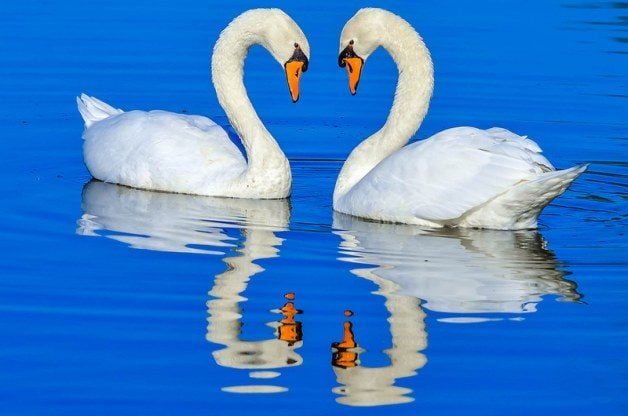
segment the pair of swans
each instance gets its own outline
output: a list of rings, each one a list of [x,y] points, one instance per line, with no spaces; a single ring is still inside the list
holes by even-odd
[[[361,10],[347,22],[341,34],[339,64],[348,70],[350,93],[356,93],[365,60],[381,45],[391,54],[399,69],[399,79],[392,108],[384,126],[354,149],[343,166],[334,189],[333,204],[336,211],[377,221],[414,224],[432,227],[454,226],[503,229],[535,228],[541,210],[568,187],[587,167],[579,166],[557,171],[533,141],[501,128],[482,129],[462,127],[445,130],[425,140],[403,147],[418,129],[427,112],[433,89],[433,66],[427,47],[411,25],[398,16],[381,9],[370,8]],[[264,46],[284,68],[293,103],[299,99],[299,80],[308,67],[309,45],[299,26],[280,9],[257,9],[245,12],[230,23],[217,40],[212,58],[212,76],[219,102],[244,145],[246,160],[221,127],[206,117],[184,115],[161,111],[121,111],[85,94],[77,99],[79,110],[85,121],[84,159],[90,172],[96,179],[143,189],[221,197],[267,199],[284,198],[290,196],[291,174],[289,162],[254,110],[243,84],[243,63],[249,48],[255,43]]]

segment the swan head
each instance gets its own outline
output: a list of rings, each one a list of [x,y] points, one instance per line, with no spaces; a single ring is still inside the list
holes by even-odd
[[[285,72],[291,97],[294,103],[299,99],[299,83],[301,75],[308,69],[310,52],[309,44],[304,34],[298,25],[282,10],[275,8],[261,8],[246,11],[237,17],[222,31],[214,48],[212,59],[212,77],[217,76],[222,73],[222,76],[232,77],[231,71],[237,71],[238,76],[242,73],[244,60],[251,46],[257,44],[265,48],[282,67]]]
[[[349,80],[349,86],[350,92],[354,95],[356,94],[362,71],[365,62],[368,58],[382,43],[382,35],[387,33],[387,18],[393,14],[382,9],[372,8],[365,8],[358,11],[345,25],[342,31],[340,39],[340,49],[338,60],[339,66],[347,69]]]
[[[301,74],[307,71],[309,62],[309,60],[298,42],[294,42],[294,50],[290,59],[285,62],[284,67],[289,89],[294,104],[299,100],[299,83]]]
[[[258,19],[260,23],[257,30],[261,31],[260,35],[260,44],[268,50],[277,62],[281,64],[284,69],[292,101],[296,103],[299,98],[299,83],[302,73],[307,71],[309,63],[310,49],[308,41],[303,32],[293,19],[280,9],[258,9],[253,11],[259,13]]]

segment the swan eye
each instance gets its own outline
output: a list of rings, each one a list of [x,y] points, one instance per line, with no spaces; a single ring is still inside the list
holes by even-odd
[[[363,63],[363,59],[356,54],[353,48],[353,45],[354,41],[350,40],[348,45],[340,54],[338,58],[338,63],[340,67],[344,68],[346,65],[347,59],[352,58],[359,58]]]
[[[303,52],[300,47],[298,43],[294,43],[295,49],[293,54],[290,59],[286,62],[286,64],[290,62],[297,61],[298,61],[303,63],[302,72],[306,72],[308,68],[309,61],[307,57]]]

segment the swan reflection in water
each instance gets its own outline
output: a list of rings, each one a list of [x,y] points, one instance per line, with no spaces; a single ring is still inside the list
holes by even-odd
[[[280,373],[270,370],[299,365],[304,361],[296,351],[302,344],[302,328],[296,316],[301,312],[295,307],[294,294],[287,294],[285,304],[273,311],[281,315],[277,322],[268,323],[274,330],[274,335],[263,341],[245,341],[240,339],[242,323],[240,303],[247,300],[242,296],[252,276],[265,270],[253,262],[257,260],[277,257],[283,239],[276,236],[276,232],[288,230],[290,207],[287,200],[254,200],[218,198],[144,191],[91,180],[83,189],[82,202],[83,215],[78,222],[78,234],[90,236],[104,236],[127,244],[134,248],[169,252],[222,255],[228,252],[234,254],[223,259],[227,266],[226,271],[217,275],[209,295],[214,299],[207,301],[208,319],[206,340],[225,346],[212,354],[217,364],[231,368],[252,370],[249,377],[257,380],[278,377]],[[223,391],[245,393],[266,393],[286,391],[286,387],[252,383],[247,385],[223,387]],[[230,229],[240,229],[241,238],[231,236],[226,232]]]
[[[343,341],[333,344],[334,350],[332,364],[339,386],[332,390],[339,395],[337,402],[355,406],[371,406],[412,401],[411,390],[395,386],[397,379],[414,375],[427,361],[421,352],[428,345],[423,309],[446,314],[439,322],[469,323],[500,319],[535,312],[544,295],[556,295],[561,300],[580,300],[575,283],[565,279],[567,273],[559,269],[560,264],[537,231],[520,231],[514,232],[464,229],[427,231],[414,226],[370,222],[334,212],[334,230],[342,239],[340,246],[341,260],[359,265],[351,273],[375,283],[379,289],[374,293],[384,296],[389,319],[393,347],[386,351],[391,364],[381,368],[366,368],[359,365],[359,353],[363,352],[353,333],[350,322],[345,322]]]

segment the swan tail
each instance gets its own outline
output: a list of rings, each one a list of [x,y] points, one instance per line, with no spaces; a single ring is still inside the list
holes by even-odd
[[[490,228],[507,229],[527,229],[536,228],[538,216],[544,207],[561,194],[571,185],[576,178],[586,171],[588,164],[567,169],[547,172],[540,175],[535,179],[521,183],[490,201],[480,209],[467,214],[464,223],[468,226],[482,226],[477,224],[491,222],[497,226]]]
[[[123,112],[122,110],[113,107],[94,97],[89,96],[85,94],[81,94],[81,96],[76,98],[78,109],[85,123],[86,128],[90,127],[93,123]]]

